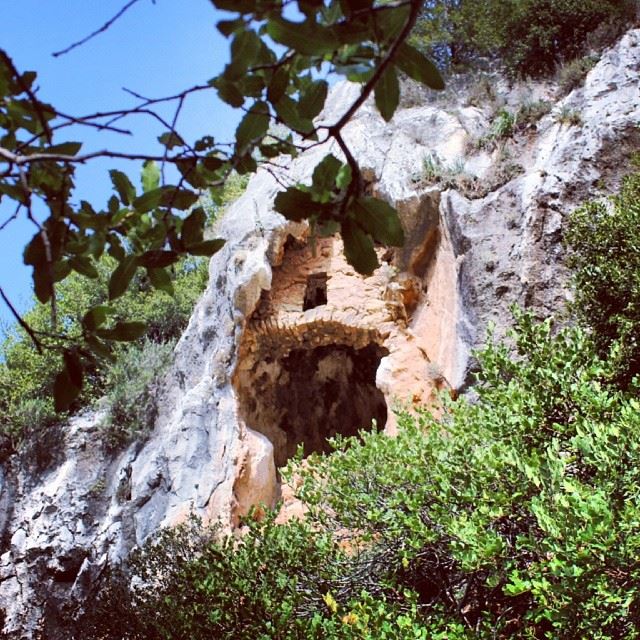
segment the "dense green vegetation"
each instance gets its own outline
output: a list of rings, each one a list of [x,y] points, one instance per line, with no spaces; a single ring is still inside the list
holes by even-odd
[[[621,194],[608,205],[592,202],[571,215],[568,238],[572,251],[579,325],[555,331],[551,321],[537,322],[528,314],[515,310],[515,328],[508,343],[491,344],[478,355],[480,366],[474,401],[447,402],[443,416],[400,414],[400,433],[395,439],[376,432],[334,442],[336,451],[328,456],[314,455],[288,468],[309,511],[304,521],[276,524],[272,514],[260,523],[250,519],[243,537],[229,537],[196,522],[163,532],[134,554],[128,566],[114,571],[80,623],[84,638],[368,639],[461,639],[525,638],[622,640],[640,637],[640,385],[634,358],[621,357],[637,348],[640,265],[633,249],[639,242],[640,175],[626,179]],[[615,306],[604,306],[603,292],[615,292]]]
[[[502,62],[509,74],[521,76],[538,76],[552,73],[561,63],[585,55],[591,47],[598,50],[615,39],[634,16],[635,3],[627,0],[489,0],[481,2],[474,0],[429,0],[424,3],[423,16],[414,33],[414,41],[431,54],[444,67],[462,68],[476,64],[483,57],[496,58]]]
[[[153,389],[166,366],[173,346],[187,324],[195,303],[206,285],[208,260],[201,258],[188,258],[169,269],[170,284],[161,289],[155,288],[147,276],[137,273],[127,292],[116,300],[108,301],[109,278],[116,262],[107,255],[96,264],[97,278],[91,278],[74,272],[58,286],[56,300],[57,326],[72,340],[83,331],[83,315],[87,308],[101,308],[107,319],[104,330],[134,319],[141,324],[142,332],[137,341],[116,342],[107,352],[108,341],[103,341],[103,358],[92,358],[92,365],[87,367],[81,394],[75,399],[68,412],[56,412],[52,392],[58,373],[63,366],[66,340],[51,340],[49,347],[40,354],[25,331],[16,329],[9,334],[0,346],[0,436],[2,457],[21,449],[26,442],[47,447],[50,439],[60,439],[59,433],[49,438],[47,432],[81,409],[93,405],[104,396],[102,403],[106,413],[102,431],[103,443],[110,448],[122,445],[135,435],[139,435],[152,425],[155,412]],[[249,178],[236,175],[230,177],[224,190],[203,200],[209,224],[213,224],[224,209],[244,191]],[[34,303],[33,308],[23,317],[37,335],[51,333],[51,306]],[[30,446],[28,455],[35,454]]]
[[[574,272],[576,291],[574,310],[582,322],[593,329],[593,335],[599,354],[612,360],[615,364],[620,384],[624,385],[640,372],[640,232],[640,173],[636,172],[625,179],[619,195],[607,201],[603,200],[590,202],[575,212],[570,221],[565,240],[574,249],[568,261]],[[640,169],[640,156],[636,156],[633,163]]]
[[[40,354],[26,334],[17,331],[2,344],[3,360],[0,364],[0,433],[12,440],[12,448],[17,448],[25,436],[39,437],[43,430],[68,417],[66,413],[55,413],[52,390],[63,361],[62,343],[60,349],[50,348]],[[177,265],[172,281],[174,294],[152,288],[146,278],[139,277],[126,295],[109,305],[108,312],[112,324],[133,318],[146,322],[145,336],[147,341],[158,344],[175,342],[188,320],[196,300],[205,287],[207,275],[206,260],[192,260]],[[59,287],[57,299],[57,321],[69,336],[82,331],[82,314],[88,304],[95,306],[107,304],[107,279],[112,267],[111,261],[106,257],[99,264],[100,277],[97,281],[78,274],[71,276]],[[141,342],[116,346],[100,361],[96,359],[92,368],[88,369],[81,394],[72,404],[71,413],[90,404],[115,387],[112,383],[116,368],[124,366],[112,360],[122,358],[131,365],[147,347]],[[34,331],[50,332],[50,305],[36,305],[25,317]]]

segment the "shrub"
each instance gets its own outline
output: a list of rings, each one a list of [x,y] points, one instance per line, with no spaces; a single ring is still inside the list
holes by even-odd
[[[640,370],[640,171],[625,178],[619,194],[607,201],[593,201],[576,210],[569,218],[564,242],[572,249],[567,264],[572,268],[575,292],[574,312],[583,323],[592,329],[594,340],[601,356],[610,358],[615,364],[617,375],[621,384],[627,384]],[[640,157],[633,162],[640,168]]]
[[[218,526],[203,528],[197,520],[170,530],[164,530],[130,557],[126,572],[116,571],[111,575],[108,587],[76,622],[79,637],[110,639],[211,639],[247,640],[274,638],[284,640],[377,638],[391,640],[410,638],[427,640],[426,632],[415,625],[416,603],[401,610],[383,597],[375,598],[340,574],[346,558],[333,537],[313,529],[309,524],[295,520],[285,525],[276,524],[272,517],[260,523],[249,520],[245,534],[239,539],[222,535]],[[344,605],[337,600],[341,592],[351,594]]]
[[[549,101],[543,100],[525,102],[517,111],[515,119],[516,128],[519,130],[524,130],[538,122],[543,117],[551,111],[552,105]]]
[[[640,536],[640,501],[636,488],[640,475],[640,406],[636,398],[604,384],[609,366],[595,357],[590,339],[581,329],[565,330],[553,339],[549,322],[536,326],[528,316],[521,317],[515,338],[516,356],[504,346],[490,347],[479,356],[483,366],[475,405],[460,401],[450,407],[442,424],[425,414],[418,425],[410,415],[402,415],[400,435],[391,440],[376,432],[339,443],[338,452],[324,459],[314,455],[305,462],[301,495],[311,509],[310,517],[332,531],[349,529],[370,542],[370,552],[384,555],[400,590],[407,587],[416,593],[423,622],[433,631],[456,623],[472,638],[640,638],[640,564],[636,561]]]
[[[580,113],[565,106],[564,105],[555,115],[555,121],[562,125],[575,126],[580,126],[582,123],[582,118]]]
[[[581,84],[589,71],[594,67],[597,62],[597,58],[593,56],[586,56],[572,60],[561,66],[557,74],[558,90],[560,96],[566,95]]]
[[[157,416],[156,398],[161,379],[170,364],[175,341],[155,343],[147,339],[140,344],[134,344],[122,350],[117,359],[106,371],[104,384],[107,391],[103,401],[103,407],[107,412],[100,426],[100,434],[103,443],[108,450],[115,450],[126,444],[135,438],[146,434],[151,430]]]
[[[66,417],[55,414],[52,398],[52,390],[55,377],[62,366],[61,341],[50,341],[50,346],[40,355],[25,333],[17,331],[6,338],[2,346],[3,362],[0,362],[0,432],[11,439],[14,448],[18,448],[26,436],[37,438],[39,434]],[[176,267],[173,282],[175,295],[153,289],[145,277],[137,277],[133,289],[109,305],[113,309],[112,321],[137,319],[147,323],[146,338],[159,343],[177,339],[185,326],[195,303],[205,286],[207,279],[207,265],[205,260],[189,260]],[[58,325],[69,335],[79,334],[81,311],[93,305],[107,304],[107,282],[114,263],[106,256],[98,265],[99,279],[95,281],[78,274],[73,274],[57,287],[57,313]],[[104,394],[109,363],[96,362],[94,368],[88,372],[82,393],[72,408],[72,412],[90,404]],[[25,319],[36,332],[50,332],[50,306],[37,305],[25,315]]]
[[[438,0],[425,4],[424,15],[415,30],[414,39],[444,67],[465,64],[477,65],[483,56],[497,57],[511,76],[538,76],[551,74],[559,63],[584,55],[591,47],[600,50],[614,41],[635,16],[635,6],[633,0],[489,0],[482,2],[470,0]]]
[[[441,161],[439,157],[435,154],[428,154],[423,160],[423,173],[415,180],[426,185],[437,185],[442,189],[456,189],[464,195],[468,197],[475,197],[480,190],[480,184],[477,177],[467,172],[465,168],[464,160],[460,159],[449,165]]]
[[[111,322],[136,320],[146,323],[145,339],[158,344],[176,341],[186,326],[194,306],[205,287],[208,279],[208,260],[199,258],[189,258],[171,267],[173,294],[154,288],[147,277],[138,272],[126,293],[115,301],[108,301],[108,280],[117,262],[105,254],[97,263],[98,278],[91,279],[74,272],[56,287],[57,330],[75,338],[81,333],[81,314],[94,305],[109,305]],[[15,329],[5,337],[0,347],[0,458],[19,449],[28,437],[31,446],[50,441],[48,431],[65,420],[68,416],[55,413],[52,397],[55,377],[62,368],[62,340],[47,337],[47,348],[40,355],[25,332]],[[122,414],[110,424],[120,421],[121,426],[107,429],[117,440],[135,432],[144,432],[149,419],[136,414],[134,405],[122,386],[126,376],[122,366],[111,369],[109,362],[97,361],[85,373],[84,387],[81,394],[71,407],[71,414],[90,405],[104,394],[112,383],[119,387],[106,404]],[[207,211],[209,224],[213,223],[229,203],[239,197],[246,187],[248,177],[235,174],[227,181],[224,191],[214,199],[203,197],[200,203]],[[51,306],[36,304],[23,318],[38,335],[47,336],[51,333]],[[135,348],[129,349],[115,348],[116,352],[124,354],[131,366],[135,367],[136,353]],[[148,344],[137,347],[142,358],[151,357],[152,346]],[[148,388],[146,375],[143,371],[142,387]]]
[[[488,133],[477,140],[476,146],[480,149],[494,149],[499,143],[503,143],[514,135],[516,122],[516,115],[503,107],[497,113],[493,119]]]

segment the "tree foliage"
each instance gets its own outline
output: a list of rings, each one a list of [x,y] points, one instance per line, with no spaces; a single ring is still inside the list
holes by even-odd
[[[135,276],[127,292],[111,304],[107,304],[106,285],[116,262],[106,255],[95,264],[98,274],[97,282],[74,273],[57,287],[57,319],[65,329],[66,335],[73,339],[81,333],[85,310],[90,307],[108,317],[115,330],[127,332],[132,316],[138,320],[131,337],[139,337],[156,344],[174,343],[186,325],[196,301],[204,289],[207,279],[207,266],[205,260],[191,258],[174,266],[169,276],[172,292],[154,288],[148,277],[140,273]],[[16,450],[25,438],[38,438],[42,432],[66,417],[68,413],[59,414],[54,407],[53,390],[64,362],[65,345],[60,342],[60,349],[47,349],[41,354],[21,332],[15,332],[6,338],[1,346],[2,360],[0,364],[0,436],[7,438],[11,450]],[[123,367],[119,359],[130,365],[139,360],[145,350],[143,341],[111,341],[105,341],[100,355],[85,359],[83,388],[67,409],[72,412],[92,404],[113,386],[115,372]],[[48,334],[50,330],[50,305],[37,305],[24,316],[33,330]],[[53,336],[50,343],[57,344]]]
[[[430,0],[424,3],[423,13],[413,36],[414,42],[429,52],[443,66],[461,66],[487,56],[497,58],[501,61],[509,74],[517,76],[534,76],[547,75],[555,71],[559,64],[585,54],[590,46],[597,48],[610,44],[627,24],[634,19],[636,8],[634,3],[624,0],[491,0],[483,2],[472,0]]]
[[[591,201],[575,211],[570,218],[564,242],[572,249],[568,262],[573,271],[575,290],[574,311],[585,325],[590,327],[600,354],[615,361],[617,375],[621,384],[626,384],[640,372],[640,172],[636,172],[625,178],[619,194],[611,199]],[[636,168],[640,168],[640,157],[635,157]]]
[[[35,225],[35,233],[24,252],[24,263],[33,267],[34,294],[41,303],[50,305],[55,340],[19,319],[38,349],[51,348],[61,352],[64,364],[53,387],[58,408],[67,409],[81,392],[85,375],[94,355],[104,352],[112,340],[128,340],[143,332],[141,325],[114,325],[102,307],[88,307],[80,324],[81,336],[69,336],[57,318],[57,289],[72,272],[97,281],[97,263],[106,253],[115,261],[107,286],[109,302],[122,296],[138,273],[144,272],[154,288],[169,289],[169,268],[183,256],[210,256],[224,245],[221,239],[204,239],[205,211],[197,204],[202,190],[220,191],[231,174],[245,175],[256,170],[260,158],[266,168],[282,153],[293,157],[302,149],[331,140],[337,144],[342,157],[329,156],[316,168],[312,185],[289,186],[276,200],[276,208],[289,219],[309,219],[318,234],[341,231],[349,261],[362,273],[370,273],[377,265],[373,241],[395,244],[402,240],[395,211],[380,200],[365,197],[359,167],[341,135],[345,124],[374,91],[376,103],[385,120],[391,118],[399,102],[398,73],[403,73],[435,89],[443,88],[442,78],[431,61],[406,41],[421,8],[420,0],[378,3],[373,0],[301,0],[297,3],[298,17],[294,20],[281,0],[212,0],[216,8],[230,12],[229,19],[219,21],[218,30],[230,40],[231,60],[220,75],[174,96],[154,100],[142,98],[134,109],[80,116],[66,115],[39,98],[35,72],[17,70],[7,52],[0,52],[0,199],[15,203],[14,217],[25,216]],[[244,112],[230,150],[207,135],[193,142],[185,140],[173,125],[152,110],[167,101],[176,105],[176,119],[185,100],[194,92],[214,90],[225,103]],[[83,153],[81,142],[57,142],[59,132],[72,125],[120,131],[123,117],[143,111],[163,120],[167,130],[158,138],[164,150],[158,156],[100,151]],[[96,211],[89,202],[73,203],[76,165],[103,156],[144,161],[142,188],[137,188],[123,171],[109,171],[114,193],[104,207]],[[314,123],[326,100],[331,73],[363,84],[361,94],[336,122],[319,125]],[[179,177],[173,185],[164,181],[162,168],[168,163],[177,168]],[[284,125],[291,133],[281,137],[269,131],[273,123]],[[38,205],[46,208],[48,217],[41,222],[34,213]]]

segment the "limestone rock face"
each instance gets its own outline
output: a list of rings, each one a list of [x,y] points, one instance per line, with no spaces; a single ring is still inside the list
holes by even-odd
[[[473,142],[489,128],[489,112],[454,100],[429,102],[400,110],[386,125],[370,103],[364,106],[343,133],[367,174],[373,192],[397,206],[408,239],[403,249],[379,252],[381,267],[369,278],[358,276],[344,260],[340,239],[328,238],[311,245],[306,225],[290,223],[273,211],[273,199],[281,186],[272,173],[260,170],[242,197],[225,213],[216,231],[228,241],[210,264],[210,283],[175,351],[175,359],[160,391],[158,418],[151,436],[114,456],[106,456],[95,443],[96,415],[76,416],[64,434],[62,462],[35,476],[10,459],[0,473],[0,617],[6,638],[67,638],[59,615],[82,596],[107,564],[117,562],[160,527],[174,525],[194,513],[232,528],[257,502],[272,506],[281,495],[277,470],[302,444],[306,451],[326,450],[326,437],[353,432],[375,420],[392,433],[394,404],[429,403],[438,389],[458,390],[467,385],[472,349],[482,343],[490,320],[501,335],[510,324],[509,306],[515,301],[545,316],[560,308],[567,295],[561,243],[563,220],[573,207],[606,187],[612,189],[627,170],[626,159],[638,147],[640,34],[636,29],[605,53],[580,88],[558,102],[537,124],[492,150],[479,150]],[[327,146],[313,148],[276,173],[289,183],[309,181],[313,169],[327,151],[340,152]],[[360,89],[345,83],[334,88],[322,120],[334,123]],[[454,170],[460,180],[428,184],[423,166],[426,157]],[[579,113],[581,125],[565,123],[567,111]],[[538,87],[535,91],[553,101],[553,87]],[[516,90],[503,89],[503,98],[509,107]]]

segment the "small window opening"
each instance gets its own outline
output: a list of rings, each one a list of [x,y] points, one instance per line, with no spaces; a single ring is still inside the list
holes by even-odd
[[[308,276],[303,305],[303,311],[327,304],[327,285],[328,277],[326,272],[321,272],[319,273],[315,273]]]

